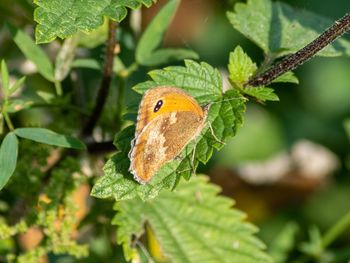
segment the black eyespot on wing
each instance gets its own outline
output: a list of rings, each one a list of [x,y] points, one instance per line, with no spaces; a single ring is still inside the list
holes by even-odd
[[[153,111],[155,112],[159,111],[159,110],[162,106],[163,105],[163,101],[162,100],[158,100],[158,101],[155,106]]]

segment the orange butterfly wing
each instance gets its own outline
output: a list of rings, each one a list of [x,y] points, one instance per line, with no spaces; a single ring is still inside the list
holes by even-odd
[[[144,96],[141,102],[135,136],[129,156],[131,161],[130,170],[134,175],[135,179],[141,183],[145,183],[149,181],[162,165],[178,156],[184,147],[199,134],[202,129],[205,122],[206,113],[195,100],[181,89],[170,87],[160,87],[148,91]],[[155,112],[156,106],[160,99],[163,105]]]

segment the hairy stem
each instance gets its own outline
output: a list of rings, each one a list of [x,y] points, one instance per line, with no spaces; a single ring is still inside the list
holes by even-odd
[[[109,28],[107,46],[106,54],[105,63],[103,71],[103,75],[100,86],[98,92],[95,106],[90,117],[86,123],[82,131],[82,135],[85,137],[91,136],[93,130],[100,117],[104,106],[107,99],[111,83],[113,71],[113,64],[114,52],[116,44],[116,38],[115,36],[117,23],[110,20],[109,23]]]
[[[336,21],[333,25],[313,41],[303,48],[294,54],[290,55],[285,58],[268,70],[262,73],[255,76],[247,82],[244,86],[251,86],[255,87],[268,85],[273,80],[284,73],[294,69],[298,66],[302,64],[314,56],[318,52],[331,43],[350,29],[350,12],[340,19]]]

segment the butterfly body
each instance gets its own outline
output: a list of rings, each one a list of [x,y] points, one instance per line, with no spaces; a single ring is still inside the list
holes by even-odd
[[[147,183],[161,167],[163,165],[178,156],[187,144],[199,135],[205,123],[207,112],[198,104],[196,100],[181,89],[173,87],[158,87],[149,90],[145,93],[140,104],[134,140],[132,142],[132,147],[129,156],[131,162],[129,171],[130,170],[136,180],[141,183]]]

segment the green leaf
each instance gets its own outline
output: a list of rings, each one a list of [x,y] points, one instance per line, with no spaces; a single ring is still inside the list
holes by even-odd
[[[155,50],[160,45],[164,35],[170,24],[174,16],[178,6],[180,2],[179,0],[170,0],[158,13],[153,19],[141,37],[138,43],[136,50],[136,60],[139,64],[147,66],[151,66],[163,64],[178,60],[189,59],[198,59],[198,54],[193,51],[185,49],[163,49]]]
[[[6,98],[9,96],[9,75],[7,66],[5,61],[3,59],[1,62],[1,77],[2,87],[5,99]]]
[[[205,62],[199,63],[189,60],[185,60],[185,67],[179,66],[175,66],[167,67],[161,70],[154,70],[149,73],[153,81],[148,81],[136,85],[133,89],[140,93],[144,93],[148,89],[152,87],[167,85],[171,86],[180,87],[195,97],[197,101],[201,104],[219,100],[222,96],[222,78],[218,70],[215,69]]]
[[[309,234],[310,240],[306,242],[302,242],[300,245],[300,250],[304,253],[313,257],[318,258],[319,258],[322,253],[323,249],[322,238],[322,236],[319,229],[315,226],[312,226],[309,230]]]
[[[248,95],[255,98],[260,101],[264,102],[265,101],[279,101],[279,99],[277,95],[275,94],[273,89],[265,87],[249,87],[243,89],[244,94]]]
[[[288,222],[273,240],[268,252],[270,252],[268,254],[273,258],[274,262],[278,263],[282,263],[287,262],[288,254],[290,253],[294,246],[296,241],[296,236],[299,229],[298,225],[297,224],[293,222]]]
[[[248,263],[271,262],[270,258],[261,250],[266,247],[253,235],[257,229],[244,221],[245,215],[232,207],[233,201],[225,197],[218,196],[220,189],[212,184],[208,183],[208,178],[199,176],[188,182],[181,182],[174,192],[163,192],[155,199],[144,202],[140,198],[117,203],[115,208],[118,212],[112,223],[118,226],[117,237],[118,243],[123,245],[124,252],[127,260],[132,260],[137,244],[134,240],[143,234],[145,222],[150,227],[160,245],[162,251],[169,262],[243,262]]]
[[[299,80],[298,79],[294,74],[292,71],[289,71],[285,73],[272,81],[272,83],[290,83],[299,84]]]
[[[185,49],[174,49],[169,48],[165,49],[160,49],[155,51],[148,56],[144,61],[139,63],[145,66],[152,66],[170,63],[170,62],[183,60],[186,59],[198,59],[199,57],[197,53],[191,50]]]
[[[87,68],[96,70],[100,70],[102,69],[101,65],[97,60],[93,59],[85,59],[81,58],[73,61],[71,66],[75,68]]]
[[[79,140],[70,136],[68,136],[56,133],[50,130],[42,128],[17,128],[14,132],[19,137],[46,144],[51,145],[68,148],[81,149],[81,150],[86,149],[86,146]]]
[[[43,50],[37,45],[34,42],[29,36],[19,29],[17,29],[11,25],[8,24],[8,27],[13,39],[16,44],[26,57],[28,59],[34,63],[39,73],[48,80],[54,82],[54,73],[53,66],[50,60]]]
[[[17,158],[18,152],[18,141],[16,135],[12,132],[11,132],[7,134],[2,142],[0,149],[0,190],[5,186],[9,179],[12,175],[16,167]]]
[[[240,88],[243,88],[243,84],[247,82],[252,75],[254,74],[257,69],[257,66],[243,50],[240,46],[237,46],[234,51],[230,53],[228,69],[229,69],[229,77],[230,81]]]
[[[180,87],[194,97],[200,104],[205,105],[209,103],[210,107],[207,118],[207,123],[198,137],[187,145],[181,154],[174,160],[165,164],[147,184],[142,185],[135,181],[128,170],[130,163],[128,156],[130,150],[131,140],[134,136],[134,126],[128,127],[118,134],[115,143],[119,152],[110,158],[104,168],[105,176],[99,179],[93,188],[92,195],[101,198],[108,198],[113,197],[117,200],[131,199],[137,196],[144,200],[152,198],[158,195],[159,191],[163,189],[173,189],[177,184],[181,175],[188,179],[192,174],[193,168],[197,166],[199,161],[205,163],[209,160],[213,152],[214,148],[219,149],[223,147],[223,141],[228,137],[234,135],[242,123],[242,116],[245,110],[245,98],[236,90],[229,90],[223,94],[222,91],[222,81],[220,73],[206,63],[198,63],[188,60],[185,67],[169,67],[162,70],[152,71],[150,74],[153,80],[138,85],[134,88],[139,92],[143,93],[149,88],[165,85]],[[195,150],[194,160],[192,163],[193,152]],[[213,133],[209,127],[210,125],[213,129]]]
[[[122,21],[127,15],[127,8],[136,9],[140,8],[142,4],[148,7],[152,5],[153,0],[93,0],[89,1],[71,0],[66,0],[57,2],[56,0],[35,0],[34,3],[38,6],[34,12],[34,19],[38,24],[35,33],[37,43],[45,43],[54,40],[56,37],[65,38],[74,34],[78,31],[89,32],[101,26],[104,20],[104,15],[118,22]]]
[[[178,6],[180,2],[177,0],[170,0],[158,13],[153,19],[144,32],[139,41],[137,46],[135,55],[136,57],[136,61],[141,64],[147,63],[147,60],[154,51],[160,44],[167,29],[169,25],[172,20]]]
[[[228,12],[227,15],[234,28],[251,40],[263,50],[267,54],[274,54],[274,56],[281,56],[295,52],[309,43],[330,26],[333,22],[326,18],[308,11],[298,8],[294,8],[282,2],[273,2],[270,0],[248,0],[247,3],[237,3],[233,12]],[[321,51],[316,55],[323,56],[336,56],[350,54],[350,42],[344,39],[339,39]]]
[[[350,119],[345,119],[343,123],[343,125],[347,134],[349,141],[350,139]]]
[[[7,112],[11,113],[21,111],[21,110],[30,108],[33,104],[35,102],[26,100],[18,99],[10,99],[8,104],[6,108],[7,110]]]
[[[16,81],[11,87],[10,90],[10,95],[14,93],[20,88],[22,87],[26,79],[25,75],[24,77],[21,78],[17,80]]]
[[[57,81],[61,81],[64,80],[69,73],[71,69],[73,60],[75,56],[78,43],[79,39],[76,35],[75,36],[65,39],[56,57],[55,64],[54,76]]]

